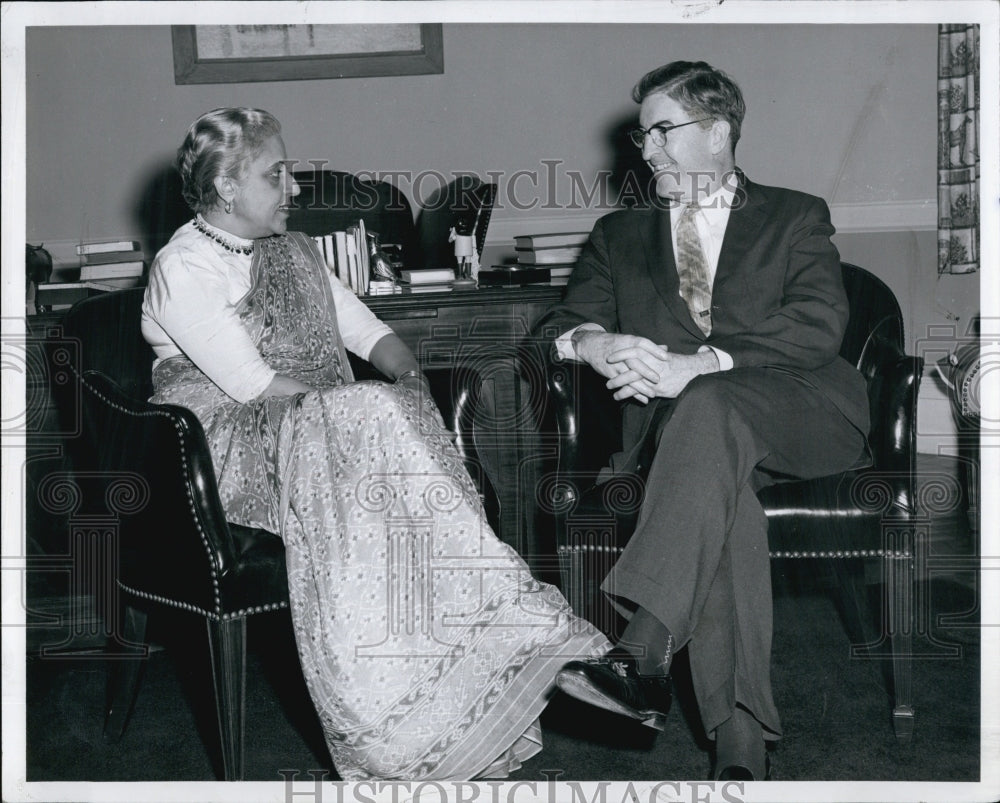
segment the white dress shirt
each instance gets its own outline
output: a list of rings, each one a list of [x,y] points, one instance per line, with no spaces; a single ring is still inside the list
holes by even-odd
[[[700,202],[694,216],[695,224],[707,262],[709,284],[713,285],[724,237],[735,193],[733,188],[724,182],[721,187]],[[579,330],[605,331],[601,325],[594,323],[583,323],[561,335],[554,341],[559,358],[570,360],[579,361],[572,343],[572,335]],[[670,208],[672,236],[675,264],[677,260],[677,243],[676,230],[685,207],[681,204],[673,204]],[[720,370],[730,370],[733,366],[732,357],[724,351],[707,345],[701,347],[698,351],[703,352],[710,349],[716,353],[720,364]]]
[[[155,366],[163,360],[183,353],[228,395],[241,403],[259,397],[277,373],[266,364],[239,318],[237,307],[250,290],[252,255],[231,252],[195,228],[192,220],[180,228],[154,259],[142,308],[141,332],[156,354]],[[366,361],[374,345],[392,330],[377,318],[359,298],[328,271],[339,328],[346,347]],[[245,241],[216,229],[220,236],[233,244],[250,245],[253,241]]]

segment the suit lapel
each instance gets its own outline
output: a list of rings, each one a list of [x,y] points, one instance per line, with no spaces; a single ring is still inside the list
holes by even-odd
[[[757,234],[767,218],[765,202],[759,189],[745,178],[742,172],[738,172],[738,185],[723,241],[712,291],[746,267],[745,254],[757,238]]]
[[[667,308],[684,328],[694,336],[704,339],[704,335],[694,322],[684,301],[679,294],[679,279],[673,251],[671,223],[669,208],[649,208],[646,220],[641,223],[645,228],[640,234],[638,239],[642,242],[646,265],[646,270],[654,287],[663,300]]]

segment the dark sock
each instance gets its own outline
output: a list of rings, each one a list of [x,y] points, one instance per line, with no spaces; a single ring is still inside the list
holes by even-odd
[[[765,761],[766,753],[761,725],[750,712],[738,704],[732,716],[716,729],[716,773],[729,766],[740,766],[745,767],[752,772],[755,779],[761,780],[765,778],[766,768]]]
[[[665,675],[669,673],[674,645],[673,636],[663,623],[645,609],[640,607],[635,611],[622,635],[618,645],[636,657],[638,672],[644,675]]]

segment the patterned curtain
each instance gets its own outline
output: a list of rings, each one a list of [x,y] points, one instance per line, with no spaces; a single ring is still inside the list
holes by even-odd
[[[938,55],[938,186],[939,274],[973,273],[979,270],[979,163],[978,142],[979,120],[979,25],[940,25]]]

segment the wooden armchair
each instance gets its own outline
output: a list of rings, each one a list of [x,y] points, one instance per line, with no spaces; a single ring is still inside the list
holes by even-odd
[[[255,615],[288,607],[284,545],[276,534],[228,523],[218,495],[210,453],[198,418],[183,406],[150,404],[152,352],[140,334],[140,311],[144,290],[140,288],[94,296],[75,305],[64,318],[64,334],[79,341],[80,364],[68,366],[76,375],[82,409],[83,430],[73,467],[88,511],[99,516],[113,542],[110,548],[118,563],[107,583],[115,584],[125,601],[123,618],[116,609],[104,614],[124,624],[109,643],[109,656],[114,658],[104,739],[115,743],[122,735],[138,692],[143,663],[147,612],[164,605],[187,612],[205,623],[210,649],[225,780],[243,779],[243,737],[245,714],[245,643],[247,622]],[[471,414],[479,385],[475,375],[440,371],[429,373],[434,397],[463,450],[471,446]],[[98,589],[101,598],[115,599],[114,590]]]
[[[886,655],[886,644],[893,668],[893,722],[898,739],[909,739],[914,724],[911,691],[911,638],[914,609],[915,421],[917,393],[923,360],[904,354],[902,315],[894,295],[886,285],[864,269],[844,263],[841,270],[850,305],[850,316],[840,354],[860,370],[867,381],[871,413],[869,440],[874,456],[874,466],[815,480],[785,483],[765,488],[759,495],[769,519],[769,546],[772,559],[831,559],[841,585],[857,594],[855,565],[868,558],[883,562],[887,615],[875,642],[853,645],[854,655]],[[552,361],[548,366],[548,386],[555,412],[559,449],[556,473],[548,477],[541,495],[554,517],[563,590],[577,613],[591,620],[614,638],[622,622],[598,589],[634,529],[641,502],[643,477],[623,475],[595,488],[597,473],[621,444],[621,414],[602,378],[585,365]],[[850,630],[865,633],[863,614],[856,604],[847,608]]]

